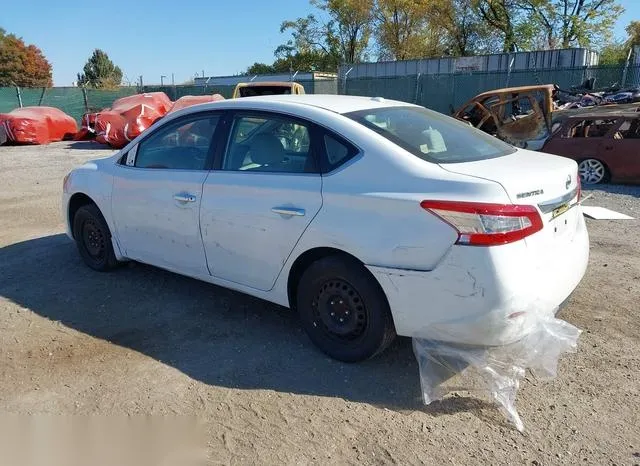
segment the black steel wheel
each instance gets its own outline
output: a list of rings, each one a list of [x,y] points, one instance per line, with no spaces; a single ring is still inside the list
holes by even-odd
[[[329,280],[321,285],[316,297],[312,303],[312,308],[314,315],[313,325],[324,330],[327,336],[339,340],[352,341],[362,336],[366,329],[367,323],[367,312],[362,299],[356,289],[349,283],[340,279]]]
[[[93,269],[99,271],[107,271],[114,268],[119,264],[116,259],[111,241],[111,234],[105,221],[97,206],[93,204],[89,204],[79,208],[75,214],[73,221],[73,233],[79,253],[86,264]]]
[[[333,358],[347,362],[357,362],[373,357],[384,350],[396,336],[391,315],[385,294],[375,279],[364,266],[348,256],[336,255],[323,258],[311,264],[302,275],[298,286],[297,307],[304,328],[310,338],[320,349]]]

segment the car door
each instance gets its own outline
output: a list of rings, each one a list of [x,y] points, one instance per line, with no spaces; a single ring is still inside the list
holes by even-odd
[[[640,180],[640,118],[627,118],[619,121],[617,126],[608,135],[603,145],[602,158],[609,168],[614,178],[621,180]]]
[[[599,159],[599,155],[601,151],[603,143],[603,136],[601,128],[603,122],[588,117],[586,118],[570,118],[565,122],[563,126],[545,145],[542,150],[549,153],[569,157],[578,160],[589,158]]]
[[[275,113],[238,112],[229,115],[227,147],[217,155],[216,169],[211,172],[204,183],[200,219],[204,245],[210,273],[215,277],[261,290],[270,290],[295,245],[322,205],[322,180],[316,159],[317,145],[314,126],[309,123]]]
[[[202,187],[213,161],[212,153],[220,114],[214,113],[200,113],[193,116],[188,116],[161,126],[138,143],[126,156],[123,164],[117,167],[113,183],[112,209],[119,243],[123,248],[127,257],[189,275],[209,275],[200,232],[199,211],[201,203]]]

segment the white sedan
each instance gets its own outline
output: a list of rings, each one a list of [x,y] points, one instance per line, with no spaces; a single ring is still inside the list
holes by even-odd
[[[319,95],[290,95],[234,99],[191,107],[167,116],[114,155],[90,162],[73,170],[64,180],[63,211],[69,236],[76,241],[81,257],[92,270],[107,271],[128,260],[139,261],[255,296],[296,310],[310,339],[329,356],[345,361],[359,361],[380,353],[397,334],[469,345],[490,346],[507,344],[522,338],[539,313],[553,312],[565,301],[584,276],[590,243],[579,203],[580,189],[576,163],[570,159],[518,149],[449,117],[415,105],[378,98]]]

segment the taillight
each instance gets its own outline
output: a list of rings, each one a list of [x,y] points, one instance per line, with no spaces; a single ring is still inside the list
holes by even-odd
[[[481,246],[490,246],[510,243],[520,240],[537,232],[543,228],[542,219],[536,207],[528,205],[518,205],[449,201],[427,200],[421,202],[421,207],[434,214],[452,226],[458,233],[458,240],[455,244]]]

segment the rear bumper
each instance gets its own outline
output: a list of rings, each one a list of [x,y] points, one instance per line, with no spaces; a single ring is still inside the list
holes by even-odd
[[[577,287],[585,273],[589,256],[589,239],[584,220],[580,214],[575,231],[570,240],[558,241],[545,248],[527,246],[524,241],[506,245],[486,248],[481,247],[453,246],[443,260],[433,271],[423,272],[372,266],[368,267],[382,287],[389,301],[397,333],[401,335],[475,346],[495,346],[508,344],[520,340],[534,328],[540,316],[555,313]]]

